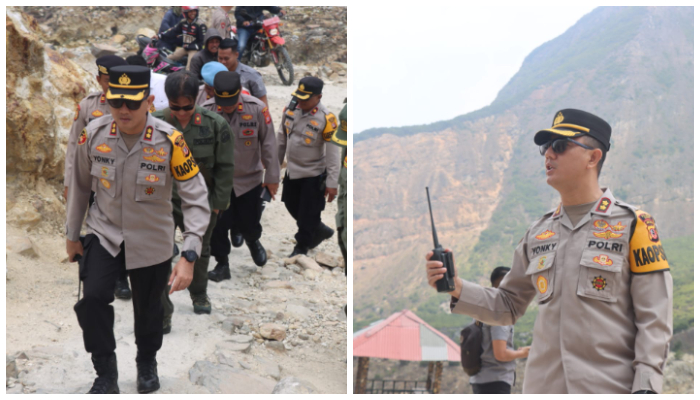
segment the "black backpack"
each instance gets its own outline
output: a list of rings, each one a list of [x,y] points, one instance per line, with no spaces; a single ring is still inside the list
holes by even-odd
[[[460,334],[461,360],[463,370],[470,376],[476,375],[480,370],[482,365],[481,356],[483,352],[482,341],[483,334],[482,331],[483,323],[475,320],[474,322],[463,329]]]

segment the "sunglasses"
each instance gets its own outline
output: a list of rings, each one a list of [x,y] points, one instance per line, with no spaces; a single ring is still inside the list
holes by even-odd
[[[141,107],[143,100],[139,101],[128,100],[122,99],[108,99],[107,101],[110,106],[114,108],[119,109],[121,108],[123,104],[126,104],[127,108],[134,111],[139,109]]]
[[[568,147],[568,143],[573,143],[585,149],[590,150],[594,150],[594,148],[574,140],[570,138],[560,138],[548,142],[540,146],[540,154],[544,156],[548,148],[552,147],[553,152],[556,154],[561,154],[565,152]]]
[[[190,105],[182,107],[174,106],[170,104],[169,103],[169,107],[171,111],[179,111],[181,110],[186,111],[190,111],[194,109],[195,108],[195,104]]]

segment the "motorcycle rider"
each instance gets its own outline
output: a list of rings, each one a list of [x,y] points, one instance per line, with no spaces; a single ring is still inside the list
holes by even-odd
[[[248,39],[254,35],[259,28],[255,26],[258,19],[262,19],[264,9],[274,14],[280,14],[284,16],[286,13],[281,7],[273,6],[237,6],[234,13],[236,21],[238,40],[238,58],[239,60],[245,49]]]
[[[158,33],[162,33],[177,25],[179,21],[183,18],[182,13],[182,7],[178,6],[173,6],[164,16],[159,29]],[[165,48],[173,52],[181,43],[181,38],[164,38],[158,41],[157,45],[158,49]]]
[[[267,91],[263,82],[262,75],[254,69],[238,61],[238,42],[234,39],[223,39],[219,47],[218,56],[218,61],[226,66],[230,72],[235,72],[239,74],[242,86],[248,89],[252,95],[268,105],[267,96]]]
[[[159,39],[172,39],[180,36],[182,41],[182,47],[177,47],[173,53],[167,58],[173,61],[177,61],[181,59],[187,54],[189,56],[186,69],[189,69],[191,60],[198,50],[202,49],[203,42],[207,29],[206,25],[202,23],[198,20],[198,6],[186,6],[181,8],[185,17],[174,26],[164,32],[157,34]]]
[[[204,40],[204,47],[193,56],[190,62],[189,70],[195,74],[201,81],[203,78],[201,71],[202,67],[207,63],[213,61],[217,61],[218,57],[218,50],[220,43],[223,38],[219,33],[219,32],[215,27],[207,30]]]

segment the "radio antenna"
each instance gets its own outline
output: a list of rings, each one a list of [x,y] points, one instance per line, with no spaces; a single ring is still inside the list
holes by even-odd
[[[440,246],[438,240],[437,233],[435,227],[432,211],[429,193],[429,189],[430,188],[426,187],[426,190],[429,207],[431,222],[432,232],[434,243],[435,248],[439,248]]]

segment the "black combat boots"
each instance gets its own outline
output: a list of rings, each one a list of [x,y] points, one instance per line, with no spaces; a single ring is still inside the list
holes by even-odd
[[[256,265],[261,267],[265,265],[267,261],[267,255],[265,250],[261,244],[259,240],[252,241],[246,240],[246,244],[250,251],[251,256],[253,259]]]
[[[218,262],[214,270],[208,272],[208,279],[214,282],[219,282],[227,279],[231,279],[231,275],[228,263]]]
[[[127,278],[121,279],[121,276],[117,281],[115,287],[114,294],[116,298],[126,300],[130,300],[132,295],[129,286]]]
[[[155,356],[145,356],[140,353],[137,353],[136,364],[137,362],[137,389],[138,393],[150,393],[159,389],[160,385],[157,370],[157,364]]]
[[[232,234],[231,237],[232,246],[236,248],[238,248],[242,246],[244,241],[242,234]]]
[[[95,380],[88,394],[119,394],[117,362],[115,353],[114,352],[109,355],[103,356],[98,356],[92,355],[92,361],[96,372],[98,376]]]
[[[335,231],[321,222],[314,234],[314,237],[309,249],[312,249],[318,246],[323,241],[332,237]]]
[[[292,253],[291,253],[289,257],[293,257],[297,255],[306,255],[309,249],[307,247],[303,246],[301,246],[297,244],[294,248]]]

